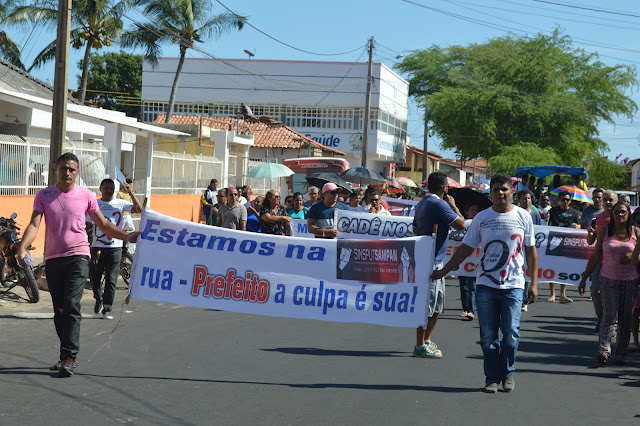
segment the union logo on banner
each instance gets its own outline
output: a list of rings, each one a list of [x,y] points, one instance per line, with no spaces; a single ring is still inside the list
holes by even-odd
[[[586,234],[582,232],[569,233],[565,231],[561,232],[550,230],[548,234],[548,240],[545,253],[546,255],[568,257],[578,259],[589,259],[594,249],[594,246],[589,246],[586,240]]]
[[[414,257],[415,241],[379,240],[374,241],[358,240],[337,240],[337,247],[338,252],[336,270],[337,278],[343,280],[357,280],[375,283],[415,283],[415,262]]]

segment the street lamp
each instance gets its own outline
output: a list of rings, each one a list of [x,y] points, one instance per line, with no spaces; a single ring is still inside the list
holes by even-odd
[[[252,52],[246,49],[244,49],[244,52],[249,56],[249,60],[250,59],[254,56],[256,55]]]

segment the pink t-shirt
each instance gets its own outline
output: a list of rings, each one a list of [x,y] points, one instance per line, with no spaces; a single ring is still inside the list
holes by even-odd
[[[86,231],[86,215],[99,211],[96,197],[91,191],[76,184],[72,190],[67,193],[63,193],[55,186],[50,186],[38,192],[34,202],[34,210],[44,213],[46,225],[46,243],[45,260],[76,255],[90,255],[90,248]]]
[[[613,280],[622,280],[629,281],[638,279],[640,276],[638,272],[637,266],[630,262],[626,264],[621,264],[619,259],[625,254],[633,251],[637,242],[635,232],[632,232],[631,238],[626,241],[619,240],[613,236],[605,236],[603,243],[603,259],[601,273],[602,276]]]

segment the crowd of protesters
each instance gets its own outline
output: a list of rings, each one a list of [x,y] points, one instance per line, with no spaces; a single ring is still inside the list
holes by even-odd
[[[251,186],[233,187],[218,189],[218,181],[213,179],[201,195],[200,201],[202,210],[201,221],[209,225],[238,230],[288,236],[292,235],[290,224],[293,219],[307,220],[309,232],[320,238],[336,238],[337,232],[333,219],[334,209],[345,210],[390,216],[389,205],[383,198],[384,193],[372,187],[365,189],[357,188],[352,192],[339,187],[335,183],[327,182],[320,188],[309,185],[306,202],[304,194],[297,192],[286,197],[283,203],[280,193],[274,190],[268,190],[264,196],[258,195],[251,200],[253,192]]]
[[[464,319],[471,320],[478,316],[481,346],[484,358],[485,392],[496,393],[499,383],[507,393],[515,388],[515,361],[520,338],[520,316],[538,297],[538,262],[534,234],[534,224],[585,229],[587,243],[595,246],[578,287],[579,294],[585,294],[587,279],[591,281],[590,293],[598,323],[596,329],[598,339],[597,360],[605,366],[612,354],[611,341],[616,334],[615,363],[623,366],[628,350],[638,349],[640,321],[640,244],[640,209],[633,213],[628,199],[618,198],[614,191],[595,188],[592,192],[592,203],[580,203],[567,191],[549,191],[562,185],[561,177],[556,175],[548,189],[542,180],[524,175],[515,186],[509,175],[498,173],[492,177],[488,188],[492,206],[481,211],[478,204],[466,205],[462,213],[448,192],[449,184],[445,173],[435,171],[427,179],[427,190],[414,209],[413,232],[417,235],[435,235],[435,256],[425,321],[417,330],[413,356],[427,358],[443,358],[443,353],[433,340],[438,319],[445,306],[445,276],[452,271],[479,246],[483,257],[497,239],[503,243],[502,262],[475,277],[458,277]],[[124,222],[113,223],[110,216],[122,217],[125,212],[141,212],[142,206],[133,193],[129,182],[122,185],[122,195],[114,198],[115,182],[106,178],[100,185],[101,197],[97,200],[90,191],[75,185],[79,165],[76,156],[67,152],[56,161],[57,184],[38,192],[32,217],[18,250],[18,258],[24,263],[27,247],[34,241],[43,216],[54,226],[47,226],[46,268],[54,310],[54,323],[60,342],[60,361],[53,366],[63,376],[73,375],[79,348],[80,304],[84,282],[90,277],[96,301],[95,311],[110,319],[122,241],[134,242],[139,233],[123,230]],[[297,192],[284,198],[275,189],[254,197],[251,186],[219,188],[217,180],[212,179],[200,198],[202,209],[201,221],[210,225],[239,231],[292,236],[291,223],[294,219],[307,221],[308,230],[315,238],[332,239],[337,237],[336,210],[347,210],[368,214],[391,215],[389,205],[378,190],[372,187],[347,191],[330,181],[320,187],[310,186],[307,195]],[[97,226],[90,249],[85,229],[77,226],[88,216]],[[445,265],[444,261],[449,237],[461,239],[461,245]],[[572,176],[572,186],[587,190],[582,176]],[[565,284],[560,283],[560,303],[570,303]],[[549,302],[555,302],[555,283],[551,283]],[[407,192],[402,197],[412,199],[416,194]],[[103,273],[106,279],[104,292],[101,287]]]

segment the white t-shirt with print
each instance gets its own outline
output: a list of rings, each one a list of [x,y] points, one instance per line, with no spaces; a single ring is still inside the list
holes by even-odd
[[[535,246],[534,229],[532,219],[529,213],[525,209],[514,208],[509,213],[498,213],[492,207],[479,213],[473,220],[463,240],[463,244],[475,248],[480,244],[482,249],[481,259],[477,269],[477,284],[500,289],[524,288],[525,279],[524,272],[525,259],[524,246]]]
[[[122,229],[124,224],[123,215],[124,211],[131,211],[134,205],[132,203],[122,199],[114,198],[112,200],[107,202],[100,199],[97,200],[99,209],[106,219],[110,221],[119,228]],[[95,225],[93,235],[93,247],[108,248],[121,248],[123,245],[123,240],[110,238],[106,235]]]

